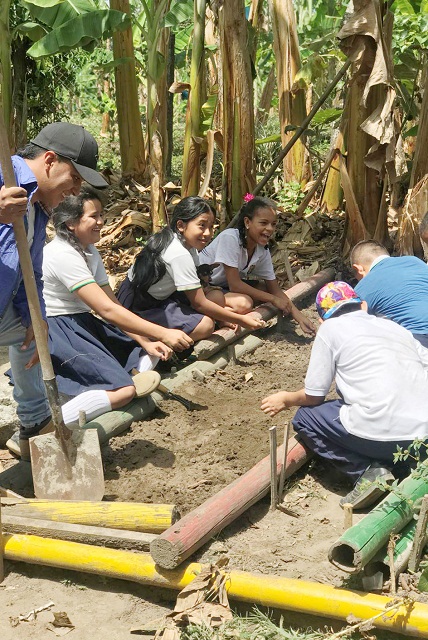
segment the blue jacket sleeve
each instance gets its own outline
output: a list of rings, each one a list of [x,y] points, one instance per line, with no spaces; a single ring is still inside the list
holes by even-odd
[[[35,279],[43,320],[46,320],[46,310],[43,295],[42,267],[43,255],[43,249],[46,237],[46,226],[47,218],[43,212],[37,212],[35,219],[34,237],[30,252],[32,260]],[[21,280],[17,293],[14,299],[13,303],[19,314],[22,319],[23,326],[28,327],[31,323],[31,318],[23,280]]]

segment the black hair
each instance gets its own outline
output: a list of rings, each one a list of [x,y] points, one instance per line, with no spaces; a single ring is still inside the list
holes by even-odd
[[[235,225],[239,232],[240,241],[243,247],[246,248],[247,244],[245,223],[244,218],[246,217],[252,220],[259,210],[268,208],[276,211],[276,204],[267,198],[257,196],[244,204],[239,211],[238,218]],[[264,249],[268,250],[268,245],[266,245]]]
[[[215,218],[215,213],[213,208],[209,202],[198,196],[189,196],[184,198],[175,206],[169,227],[166,227],[150,237],[145,246],[138,255],[135,261],[133,272],[132,286],[136,296],[138,291],[147,292],[150,287],[164,276],[166,271],[166,266],[161,255],[171,243],[174,237],[174,232],[177,232],[177,223],[180,221],[187,223],[205,213],[212,213]]]
[[[65,198],[61,204],[54,210],[52,220],[58,237],[72,245],[82,256],[87,263],[86,256],[82,246],[75,234],[69,227],[67,223],[76,223],[80,220],[84,213],[84,204],[86,201],[99,200],[104,207],[106,201],[106,197],[104,193],[85,183],[77,196],[72,195]]]
[[[32,160],[37,158],[48,150],[30,142],[16,152],[16,154],[24,159]],[[55,152],[57,157],[60,162],[71,162],[69,159]]]

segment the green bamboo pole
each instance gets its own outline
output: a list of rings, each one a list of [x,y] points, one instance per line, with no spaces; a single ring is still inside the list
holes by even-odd
[[[394,565],[393,567],[396,577],[405,570],[409,561],[414,539],[416,526],[416,521],[412,520],[401,530],[399,539],[396,541],[393,555]],[[372,574],[375,570],[380,570],[387,576],[390,572],[390,558],[386,547],[383,547],[366,566],[365,571]]]
[[[428,465],[424,465],[422,476],[418,478],[408,477],[375,508],[360,521],[344,533],[331,547],[328,555],[330,562],[340,569],[350,573],[355,573],[359,571],[371,561],[379,550],[386,544],[391,533],[396,533],[402,530],[413,517],[413,509],[414,503],[428,492]]]

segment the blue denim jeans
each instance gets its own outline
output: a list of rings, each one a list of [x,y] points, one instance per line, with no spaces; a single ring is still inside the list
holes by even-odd
[[[24,428],[32,428],[50,416],[51,412],[47,400],[40,365],[38,364],[26,371],[25,366],[35,351],[35,345],[34,341],[25,352],[20,349],[25,337],[26,330],[21,323],[20,317],[14,308],[11,301],[7,307],[0,321],[0,346],[9,346],[9,355],[14,383],[13,396],[18,405],[17,410],[18,417]]]

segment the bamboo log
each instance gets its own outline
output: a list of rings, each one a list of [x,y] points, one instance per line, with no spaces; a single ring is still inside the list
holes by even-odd
[[[412,520],[401,530],[399,539],[396,542],[394,552],[394,572],[397,576],[405,571],[408,565],[414,541],[416,526],[416,521]],[[386,548],[382,548],[366,566],[364,571],[370,574],[380,570],[386,577],[390,572],[390,558]],[[428,532],[425,532],[424,543],[426,545],[428,541]]]
[[[179,514],[175,506],[166,504],[155,504],[124,502],[98,502],[32,500],[7,507],[7,513],[16,516],[75,524],[107,527],[149,533],[159,533],[164,531],[178,520]]]
[[[223,328],[214,332],[209,338],[199,341],[196,345],[193,353],[200,360],[205,360],[209,358],[229,344],[237,340],[250,331],[242,328],[238,334],[232,329]],[[314,294],[318,289],[331,280],[334,276],[334,270],[330,268],[324,270],[284,291],[293,303],[295,303],[310,295]],[[268,303],[258,306],[251,314],[255,317],[260,318],[266,321],[274,317],[279,311],[272,305]]]
[[[414,573],[418,570],[423,549],[426,543],[428,516],[428,495],[426,495],[422,498],[422,502],[416,526],[413,544],[409,560],[409,570]]]
[[[151,545],[150,550],[153,558],[159,566],[168,569],[176,568],[195,551],[245,511],[268,493],[270,488],[270,455],[268,455],[246,473],[192,511],[160,535]],[[294,437],[290,442],[287,463],[286,477],[290,476],[302,466],[313,455]],[[282,453],[283,444],[277,450],[277,472],[281,470],[283,457]]]
[[[406,478],[398,487],[397,492],[393,492],[368,514],[352,527],[345,532],[331,547],[328,555],[330,562],[341,570],[351,573],[355,573],[361,570],[376,554],[386,543],[391,533],[399,532],[412,519],[414,502],[428,493],[428,477],[426,472],[424,476],[416,479],[411,477]]]
[[[149,552],[150,543],[156,538],[156,534],[114,529],[112,528],[76,524],[24,517],[7,514],[3,517],[4,532],[19,534],[34,535],[49,538],[71,541],[108,547],[137,550]]]
[[[337,588],[329,585],[282,577],[258,575],[240,571],[229,571],[225,584],[229,597],[235,600],[345,621],[349,615],[364,620],[379,616],[373,623],[375,627],[417,638],[428,638],[428,605],[417,602],[400,602],[387,615],[383,615],[390,602],[390,597]],[[151,586],[180,590],[191,582],[205,567],[197,563],[192,563],[181,569],[173,571],[160,571],[148,554],[97,547],[71,542],[45,539],[37,536],[5,535],[5,559],[92,573],[113,578],[123,579]]]

